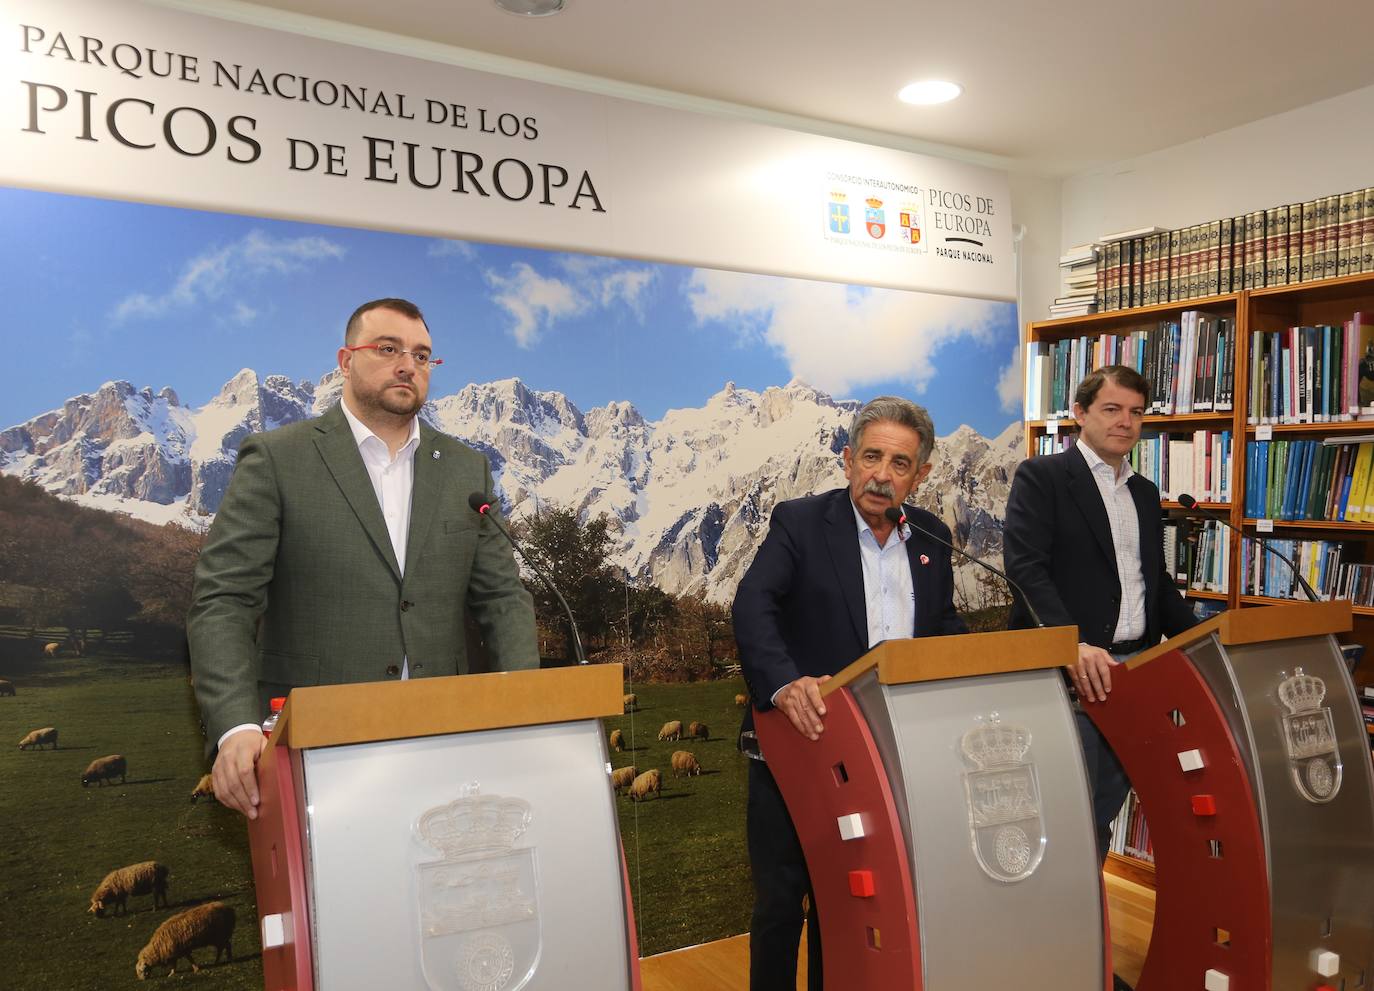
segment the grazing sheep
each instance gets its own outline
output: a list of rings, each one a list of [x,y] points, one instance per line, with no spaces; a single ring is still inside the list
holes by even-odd
[[[212,780],[213,778],[212,774],[208,773],[203,775],[191,793],[191,801],[194,805],[200,797],[215,797]]]
[[[44,646],[43,651],[46,658],[55,658],[60,650],[61,644],[58,642],[49,642]]]
[[[682,733],[682,724],[681,720],[674,720],[665,723],[659,732],[657,739],[660,741],[675,741],[680,740]]]
[[[748,705],[748,697],[744,694],[736,694],[734,698],[734,704],[738,707],[744,707]]]
[[[233,908],[222,902],[209,902],[179,913],[166,920],[153,934],[146,946],[139,953],[136,964],[136,974],[141,981],[147,977],[151,968],[171,965],[168,976],[174,975],[179,958],[184,957],[190,962],[193,973],[200,969],[191,954],[194,949],[211,946],[215,947],[215,963],[219,963],[222,953],[228,961],[232,961],[231,939],[236,919]]]
[[[686,751],[675,751],[670,759],[674,778],[682,775],[693,776],[699,776],[701,772],[700,764],[693,753]]]
[[[25,750],[31,747],[41,749],[44,744],[51,744],[53,750],[57,749],[58,732],[53,726],[35,730],[27,734],[19,743],[19,750]]]
[[[83,788],[93,782],[99,783],[102,787],[107,780],[112,782],[114,777],[119,776],[121,784],[125,783],[127,771],[127,761],[123,755],[110,755],[93,760],[81,776],[81,781]]]
[[[626,713],[633,711],[637,706],[638,702],[637,695],[633,693],[623,695],[623,708]]]
[[[707,725],[701,722],[694,721],[689,724],[687,735],[688,739],[696,739],[709,740],[709,729]]]
[[[642,801],[651,792],[661,797],[662,783],[661,772],[657,769],[652,769],[636,776],[629,788],[629,796],[634,802]]]
[[[0,696],[16,696],[16,691],[12,682],[4,679],[0,679]]]
[[[620,793],[631,786],[637,775],[637,770],[634,765],[614,769],[611,773],[611,782],[616,794]]]
[[[609,744],[612,749],[617,752],[622,752],[624,749],[624,738],[622,730],[617,728],[611,731],[609,738]]]
[[[167,894],[168,867],[154,861],[146,861],[115,870],[106,875],[91,897],[89,912],[103,918],[107,908],[114,907],[114,914],[120,914],[127,911],[126,902],[128,897],[153,894],[153,908],[168,907]]]

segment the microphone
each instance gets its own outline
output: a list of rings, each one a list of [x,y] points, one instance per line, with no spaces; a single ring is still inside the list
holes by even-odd
[[[890,507],[884,511],[884,517],[897,526],[906,525],[940,544],[949,548],[968,560],[1002,578],[1020,597],[1036,626],[1041,628],[1045,626],[1022,588],[1003,571],[983,560],[957,547],[951,543],[908,519],[903,510],[896,507]]]
[[[524,562],[554,595],[561,606],[570,625],[574,653],[577,663],[583,665],[588,663],[573,614],[563,595],[554,583],[523,551],[507,530],[490,511],[492,507],[492,501],[484,492],[473,492],[468,498],[468,505],[474,512],[490,521],[505,538]]]
[[[1263,548],[1277,557],[1288,565],[1292,574],[1312,602],[1321,601],[1318,595],[1300,573],[1298,568],[1292,559],[1283,554],[1271,545],[1269,541],[1258,535],[1248,535],[1234,526],[1225,518],[1204,508],[1188,493],[1178,495],[1178,502],[1187,510],[1196,512],[1203,516],[1221,523],[1229,529],[1258,542]]]

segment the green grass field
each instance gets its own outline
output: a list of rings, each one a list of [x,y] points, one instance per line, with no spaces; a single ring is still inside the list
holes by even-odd
[[[143,987],[133,972],[137,955],[155,929],[174,912],[208,900],[225,899],[237,913],[232,963],[202,967],[195,986],[207,988],[262,988],[260,957],[246,836],[238,817],[213,802],[190,803],[190,794],[203,770],[200,736],[184,668],[100,656],[8,665],[0,674],[16,684],[17,696],[0,698],[0,815],[6,839],[0,850],[0,930],[5,933],[4,987],[19,989],[91,989]],[[152,895],[131,898],[128,915],[99,918],[87,912],[91,893],[109,870],[152,858],[170,868],[169,909],[152,909]],[[93,758],[116,753],[127,756],[128,783],[82,788],[80,774]],[[29,730],[50,725],[59,729],[59,749],[19,752],[16,744]],[[203,965],[214,959],[212,950],[201,949],[196,958]]]
[[[720,681],[681,685],[630,685],[640,701],[636,712],[605,721],[607,730],[622,729],[628,750],[610,755],[613,768],[633,763],[641,771],[657,767],[664,773],[664,789],[661,795],[636,803],[624,796],[617,798],[623,840],[639,929],[641,956],[739,934],[748,928],[752,891],[745,840],[747,761],[735,746],[742,711],[732,703],[735,695],[744,691],[741,678]],[[664,723],[675,719],[705,722],[712,730],[709,741],[658,742],[657,735]],[[679,749],[694,752],[702,767],[701,776],[672,778],[670,758]]]
[[[211,800],[190,804],[189,796],[203,770],[199,729],[184,667],[102,654],[91,657],[0,663],[0,676],[16,683],[16,697],[0,697],[0,759],[0,929],[5,949],[0,987],[52,991],[139,987],[133,964],[149,936],[171,913],[208,900],[225,899],[237,912],[233,963],[209,966],[213,950],[196,951],[203,970],[193,977],[182,962],[178,980],[206,989],[261,988],[260,952],[245,831],[239,818]],[[664,773],[664,793],[640,803],[617,797],[643,955],[740,933],[747,928],[751,893],[744,837],[746,767],[734,744],[741,712],[732,702],[743,683],[733,680],[698,684],[632,686],[640,698],[638,711],[607,721],[607,730],[621,727],[632,750],[611,756],[613,766],[659,767]],[[87,912],[90,895],[107,871],[151,858],[170,868],[169,909],[153,909],[151,895],[132,898],[127,916],[98,918]],[[80,774],[91,760],[115,752],[128,757],[128,783],[81,788]],[[705,721],[713,731],[710,741],[657,742],[658,729],[669,719]],[[51,724],[60,730],[57,751],[17,751],[17,743],[28,731]],[[701,777],[673,779],[669,756],[677,749],[692,750],[704,768]]]

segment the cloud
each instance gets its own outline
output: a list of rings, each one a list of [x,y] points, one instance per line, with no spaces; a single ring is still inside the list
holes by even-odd
[[[474,261],[477,257],[477,249],[470,243],[463,241],[444,239],[436,239],[429,242],[427,254],[430,258],[453,257],[466,261]]]
[[[593,309],[611,310],[621,306],[632,312],[641,323],[645,319],[644,304],[645,291],[658,277],[652,267],[632,267],[615,259],[583,255],[562,255],[554,263],[564,273],[563,277],[543,275],[525,262],[514,263],[505,274],[490,270],[485,273],[486,281],[496,291],[492,300],[508,312],[514,320],[510,332],[520,347],[529,349],[559,318],[578,315]]]
[[[833,395],[845,397],[867,383],[896,379],[909,382],[919,394],[936,372],[932,357],[943,344],[963,336],[988,341],[1003,304],[948,296],[697,269],[683,288],[698,322],[728,325],[744,344],[761,339],[779,351],[789,364],[792,376]]]
[[[997,393],[1001,402],[1001,411],[1020,416],[1023,409],[1023,390],[1024,378],[1020,345],[1012,349],[1011,358],[1000,374],[997,385]]]
[[[623,301],[642,321],[644,314],[641,298],[646,288],[654,281],[656,273],[651,269],[622,269],[611,273],[602,278],[600,285],[600,302],[603,307],[610,307],[617,301]]]
[[[254,229],[234,243],[210,250],[189,260],[172,286],[160,294],[134,293],[116,303],[111,313],[116,323],[140,317],[160,317],[174,310],[216,300],[230,293],[240,291],[247,282],[260,277],[288,275],[304,271],[314,262],[342,258],[346,251],[341,245],[319,236],[277,239]],[[249,307],[240,303],[234,312],[234,321],[241,322],[255,314]]]
[[[515,322],[510,331],[518,346],[525,349],[531,348],[542,332],[560,318],[582,312],[587,308],[587,302],[571,285],[556,278],[548,278],[539,274],[528,263],[515,263],[506,276],[489,269],[485,274],[486,281],[495,291],[492,300],[508,312]]]

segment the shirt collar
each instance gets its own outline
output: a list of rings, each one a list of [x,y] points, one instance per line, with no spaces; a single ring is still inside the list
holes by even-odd
[[[864,532],[872,533],[872,528],[862,516],[850,498],[851,509],[853,510],[857,525],[859,535],[862,536]],[[907,524],[903,523],[900,527],[896,528],[899,539],[904,542],[910,538],[911,530]],[[874,541],[877,542],[876,534],[873,534]],[[889,534],[889,540],[892,538]]]
[[[361,451],[365,443],[370,439],[375,440],[389,456],[389,450],[383,440],[379,437],[357,417],[349,408],[347,402],[341,399],[340,405],[358,447]],[[418,416],[411,419],[409,435],[406,442],[397,453],[398,458],[419,443],[419,429]]]
[[[1076,446],[1093,473],[1099,473],[1099,468],[1104,469],[1108,474],[1112,474],[1112,468],[1087,444],[1077,442]],[[1112,478],[1113,483],[1118,486],[1125,483],[1134,473],[1128,461],[1123,459],[1120,471],[1114,474]]]

